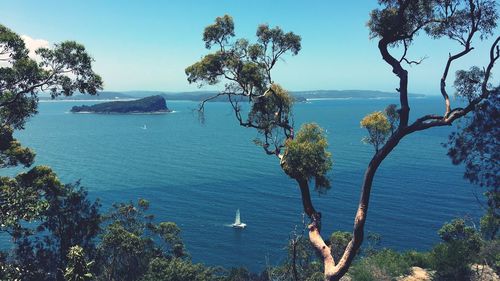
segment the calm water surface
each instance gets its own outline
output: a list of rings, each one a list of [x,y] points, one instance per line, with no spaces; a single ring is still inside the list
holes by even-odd
[[[93,198],[101,198],[105,210],[112,202],[148,199],[158,220],[174,221],[181,227],[183,238],[194,261],[226,266],[246,266],[253,270],[263,270],[267,260],[275,264],[285,258],[283,249],[291,231],[302,226],[302,213],[298,187],[280,169],[277,159],[265,155],[252,141],[257,135],[256,131],[239,127],[234,119],[229,105],[224,103],[212,103],[207,106],[205,124],[201,125],[192,110],[197,103],[176,101],[167,103],[174,113],[162,115],[118,115],[72,114],[68,112],[71,107],[83,102],[52,102],[40,104],[40,113],[29,122],[25,131],[16,133],[23,144],[37,150],[37,164],[50,165],[65,183],[80,180]],[[438,239],[436,232],[444,222],[458,216],[480,217],[481,211],[473,195],[474,187],[462,179],[463,168],[452,165],[440,143],[445,142],[451,128],[438,128],[414,134],[403,141],[380,167],[375,179],[366,230],[381,234],[384,246],[400,249],[429,249]],[[337,230],[351,231],[363,172],[373,153],[373,148],[360,142],[366,132],[358,125],[363,116],[375,110],[382,110],[388,103],[396,103],[397,99],[367,100],[342,100],[317,101],[297,104],[294,111],[296,125],[314,120],[327,130],[335,165],[331,174],[332,187],[327,194],[314,194],[313,199],[317,209],[323,213],[323,233],[327,234]],[[412,116],[443,111],[441,100],[436,98],[413,99]],[[241,210],[242,221],[249,225],[245,230],[235,230],[224,225],[233,222],[236,208]]]

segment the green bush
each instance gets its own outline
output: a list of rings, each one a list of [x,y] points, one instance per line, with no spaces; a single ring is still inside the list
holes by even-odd
[[[408,251],[403,253],[402,255],[403,259],[405,259],[409,265],[424,268],[431,269],[429,268],[434,268],[434,263],[431,254],[428,252],[419,252],[412,250],[413,251]]]
[[[496,240],[492,240],[484,242],[479,255],[480,256],[480,260],[485,262],[494,270],[498,273],[500,273],[500,239],[494,239]]]
[[[352,233],[343,231],[336,231],[331,234],[329,241],[330,248],[335,261],[339,261],[342,256],[348,244],[352,238]]]
[[[480,234],[473,228],[466,225],[464,219],[456,219],[451,222],[444,225],[438,232],[443,242],[434,247],[431,254],[436,272],[436,280],[468,280],[471,273],[470,265],[476,261],[477,263],[482,244],[482,240]]]
[[[389,249],[384,249],[355,263],[349,272],[350,276],[356,281],[385,280],[392,280],[397,277],[408,274],[412,265],[409,259],[404,255]]]

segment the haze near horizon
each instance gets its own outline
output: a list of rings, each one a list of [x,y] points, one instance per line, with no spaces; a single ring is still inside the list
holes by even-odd
[[[104,91],[117,91],[149,90],[174,92],[198,91],[197,85],[189,85],[183,70],[207,52],[202,41],[202,29],[212,23],[215,17],[229,14],[234,18],[236,37],[254,41],[256,26],[262,23],[280,27],[285,31],[292,31],[302,37],[302,49],[297,56],[285,56],[284,61],[277,66],[275,72],[275,81],[291,91],[320,90],[376,90],[393,92],[397,80],[380,57],[377,47],[377,40],[370,40],[366,24],[371,10],[377,6],[376,1],[354,1],[334,3],[322,1],[313,4],[296,1],[274,1],[270,3],[259,0],[248,3],[225,1],[198,3],[187,1],[169,1],[163,4],[152,1],[143,1],[136,3],[113,1],[51,2],[28,1],[4,3],[0,16],[3,24],[22,35],[31,50],[70,39],[83,43],[95,60],[95,70],[105,79]],[[435,41],[422,34],[416,38],[408,56],[412,60],[426,59],[419,65],[411,67],[412,78],[409,82],[409,87],[413,93],[439,95],[439,80],[435,78],[440,76],[449,51],[457,50],[458,46],[447,39]],[[493,41],[489,40],[474,42],[476,48],[471,55],[453,65],[451,72],[461,69],[467,69],[472,65],[485,65],[487,61],[487,51]],[[59,11],[57,17],[44,16],[55,10]],[[218,90],[218,87],[204,87],[203,90]],[[494,34],[500,33],[498,27]]]

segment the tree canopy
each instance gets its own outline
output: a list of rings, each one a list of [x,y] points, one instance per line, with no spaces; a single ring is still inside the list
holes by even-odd
[[[233,18],[228,15],[216,18],[214,23],[206,27],[203,34],[203,40],[207,49],[215,49],[215,51],[206,55],[199,61],[186,68],[187,79],[189,83],[197,83],[200,87],[206,84],[214,85],[225,81],[224,90],[215,96],[202,102],[200,106],[200,112],[203,112],[206,102],[218,96],[224,96],[228,99],[241,126],[257,129],[262,134],[263,139],[255,142],[264,148],[267,153],[271,155],[278,154],[283,147],[285,140],[291,136],[293,130],[290,116],[293,99],[287,91],[272,80],[272,70],[281,57],[288,53],[292,55],[297,55],[301,48],[301,37],[291,32],[285,32],[279,27],[271,27],[266,24],[259,25],[256,32],[256,43],[251,43],[246,39],[235,39]],[[249,101],[251,109],[246,116],[241,105],[241,101]]]

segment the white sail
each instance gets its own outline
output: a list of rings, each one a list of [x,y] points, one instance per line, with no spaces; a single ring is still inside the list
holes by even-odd
[[[238,209],[237,209],[234,223],[230,225],[234,228],[245,228],[246,226],[246,224],[241,222],[240,214],[240,210]]]
[[[240,211],[241,210],[237,209],[236,214],[234,225],[240,225],[241,223],[240,215]]]

